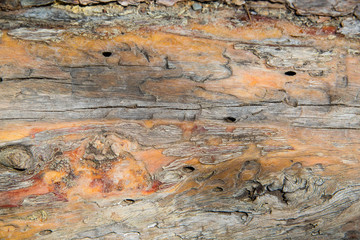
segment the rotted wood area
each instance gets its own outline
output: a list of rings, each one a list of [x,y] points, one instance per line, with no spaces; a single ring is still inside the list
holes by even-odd
[[[143,2],[139,1],[6,1],[0,1],[0,66],[0,239],[336,239],[360,239],[360,116],[360,30],[358,1],[255,1],[196,2],[178,1]]]

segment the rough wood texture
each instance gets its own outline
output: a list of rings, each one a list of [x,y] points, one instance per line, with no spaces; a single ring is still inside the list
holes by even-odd
[[[339,16],[353,14],[359,6],[359,0],[320,0],[316,1],[310,0],[272,0],[269,2],[275,2],[285,4],[296,11],[296,13],[303,15],[308,15]],[[49,5],[54,3],[78,5],[82,6],[115,2],[123,6],[138,5],[144,2],[150,3],[156,1],[134,0],[58,0],[60,1],[52,0],[0,0],[0,8],[6,10],[12,10],[32,7]],[[241,6],[249,2],[256,2],[258,1],[244,0],[226,0],[222,2],[229,5]],[[155,2],[160,5],[171,6],[179,2],[187,2],[187,0],[159,0]],[[202,0],[200,2],[211,2],[214,0]],[[259,1],[263,3],[268,1]]]
[[[359,174],[360,128],[360,51],[358,21],[353,15],[334,19],[324,16],[300,16],[294,14],[282,4],[257,1],[246,3],[248,8],[223,6],[213,2],[196,6],[192,3],[182,3],[172,8],[150,5],[124,8],[114,3],[89,7],[56,4],[49,7],[23,9],[15,12],[1,12],[0,77],[0,239],[360,239],[360,178]],[[355,13],[357,1],[323,1],[316,8],[337,4],[328,15],[319,10],[302,10],[314,6],[306,1],[288,1],[288,5],[299,13],[338,16]],[[19,1],[1,1],[1,4],[14,5]]]

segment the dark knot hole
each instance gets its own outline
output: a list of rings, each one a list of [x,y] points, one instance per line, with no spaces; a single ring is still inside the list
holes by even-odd
[[[112,52],[106,51],[101,54],[105,57],[110,57],[112,54]]]

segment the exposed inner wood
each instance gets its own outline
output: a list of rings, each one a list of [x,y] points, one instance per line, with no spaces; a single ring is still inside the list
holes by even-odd
[[[32,1],[1,1],[3,8],[19,11],[1,12],[0,51],[0,239],[360,239],[360,164],[359,160],[360,142],[360,56],[359,31],[345,24],[358,24],[356,17],[356,1],[331,9],[336,13],[327,13],[328,0],[317,15],[308,17],[294,14],[315,14],[309,1],[287,1],[290,6],[262,1],[247,2],[248,11],[241,4],[217,6],[215,2],[198,4],[185,2],[169,8],[151,4],[125,8],[113,3],[88,7],[62,4],[38,8],[24,8],[24,4]],[[54,2],[45,0],[43,6]]]

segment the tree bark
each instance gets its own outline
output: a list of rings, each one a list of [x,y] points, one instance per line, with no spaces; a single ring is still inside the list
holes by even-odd
[[[72,5],[50,1],[8,1],[0,1],[0,6],[7,11],[0,12],[0,239],[360,239],[360,179],[359,175],[360,127],[360,58],[358,1],[293,1],[203,2],[178,2],[175,6],[167,8],[159,4],[130,2],[139,5],[125,7],[110,1],[71,1]],[[102,5],[82,6],[97,3]]]

